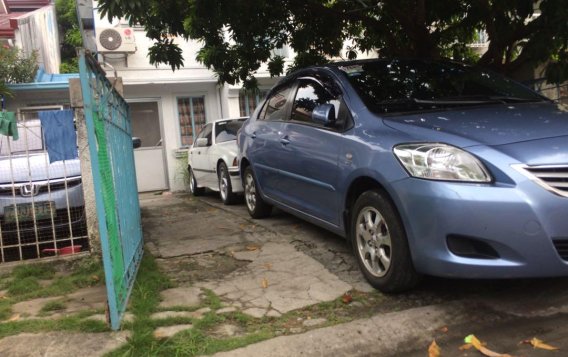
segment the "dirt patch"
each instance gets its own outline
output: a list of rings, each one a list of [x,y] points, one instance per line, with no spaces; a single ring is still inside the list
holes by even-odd
[[[155,259],[161,271],[165,273],[175,284],[192,284],[199,281],[219,280],[228,274],[250,263],[246,261],[241,261],[234,258],[227,254],[221,253],[209,253],[190,256],[186,256],[163,259]]]

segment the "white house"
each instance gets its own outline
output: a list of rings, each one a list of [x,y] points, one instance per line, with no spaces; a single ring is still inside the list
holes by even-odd
[[[133,136],[142,138],[142,147],[135,150],[138,185],[139,191],[169,190],[174,191],[186,190],[187,181],[187,149],[199,131],[206,123],[219,118],[245,116],[252,112],[260,99],[260,95],[246,95],[239,86],[219,85],[214,73],[195,60],[200,45],[194,41],[176,40],[183,50],[184,66],[175,72],[167,65],[154,66],[149,63],[148,49],[152,44],[141,27],[130,27],[126,21],[118,20],[111,22],[97,14],[95,1],[93,18],[89,18],[89,0],[78,0],[79,12],[84,32],[94,38],[90,43],[98,54],[98,58],[107,72],[108,77],[122,77],[124,88],[124,96],[130,106],[133,126]],[[265,67],[257,73],[261,93],[270,88],[277,82],[279,78],[271,78]],[[293,54],[289,51],[282,51],[289,59]]]

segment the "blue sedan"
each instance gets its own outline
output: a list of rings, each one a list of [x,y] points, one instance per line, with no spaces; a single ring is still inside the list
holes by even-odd
[[[453,62],[397,59],[346,62],[305,69],[291,74],[273,88],[239,133],[239,162],[248,212],[254,218],[266,217],[275,206],[349,239],[364,275],[371,285],[384,292],[395,292],[412,288],[422,274],[464,278],[499,278],[568,276],[568,111],[518,83],[486,70]]]

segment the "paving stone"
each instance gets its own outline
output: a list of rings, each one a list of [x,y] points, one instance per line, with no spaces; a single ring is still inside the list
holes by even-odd
[[[86,317],[86,319],[91,320],[100,321],[106,323],[107,323],[106,316],[105,314],[95,314],[90,316]],[[135,318],[134,314],[130,313],[131,312],[126,312],[123,317],[122,319],[122,323],[129,322],[129,323],[133,322]]]
[[[25,333],[13,336],[6,337],[0,340],[0,356],[21,357],[35,356],[40,357],[67,357],[84,356],[95,357],[102,356],[118,348],[127,342],[127,338],[131,335],[127,330],[115,333],[87,333],[53,332],[37,334]]]
[[[170,326],[160,327],[155,330],[153,334],[155,338],[160,339],[168,338],[173,336],[178,333],[192,328],[192,324],[183,324],[181,325],[176,325]]]
[[[250,308],[245,310],[244,309],[243,313],[256,318],[260,318],[264,317],[267,311],[265,309],[257,308]]]
[[[17,303],[12,306],[12,311],[14,315],[19,314],[22,318],[29,317],[36,317],[41,310],[43,306],[50,302],[61,300],[61,297],[50,297],[46,298],[41,298],[24,301]]]
[[[327,319],[323,318],[318,318],[314,319],[310,319],[303,321],[303,325],[306,327],[312,327],[324,324],[327,322]]]
[[[181,287],[183,288],[178,288],[168,289],[161,292],[161,296],[162,300],[159,305],[162,308],[166,308],[170,307],[179,306],[189,307],[197,305],[201,302],[200,293],[201,295],[201,289],[193,287],[187,288]]]
[[[220,336],[229,337],[233,337],[239,335],[240,335],[241,330],[242,329],[237,326],[230,324],[223,324],[215,329],[214,334]]]
[[[107,296],[106,288],[103,284],[98,286],[83,288],[65,296],[65,305],[66,307],[64,313],[72,313],[92,309],[100,310],[106,308]]]
[[[199,286],[210,289],[224,300],[244,303],[249,308],[243,312],[255,317],[265,316],[267,310],[271,308],[283,313],[315,304],[336,299],[353,287],[332,274],[320,263],[303,253],[299,252],[290,244],[269,242],[262,247],[257,258],[246,266],[228,275],[222,281],[200,283]]]
[[[232,307],[228,307],[222,308],[217,310],[216,313],[219,314],[229,313],[238,311],[236,307],[230,306]]]
[[[190,313],[192,318],[198,319],[202,319],[204,315],[212,311],[209,307],[205,307],[197,310]]]
[[[190,318],[194,317],[192,312],[184,311],[163,311],[165,312],[160,312],[152,314],[150,318],[157,320],[161,319],[174,318]]]
[[[275,310],[271,310],[266,313],[267,318],[268,317],[280,317],[281,315],[281,313]]]

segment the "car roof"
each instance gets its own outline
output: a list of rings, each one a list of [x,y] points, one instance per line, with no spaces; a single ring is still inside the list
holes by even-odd
[[[212,122],[230,121],[233,120],[244,120],[248,119],[248,116],[243,116],[245,117],[226,118],[222,118],[216,119]]]

